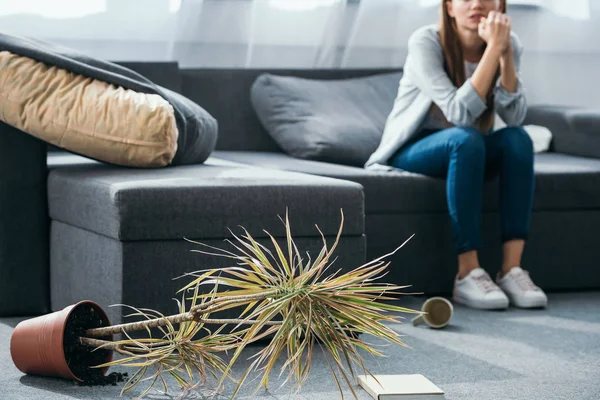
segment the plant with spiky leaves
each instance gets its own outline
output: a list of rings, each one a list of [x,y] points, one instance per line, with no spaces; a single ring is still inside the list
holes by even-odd
[[[384,323],[399,322],[397,313],[419,313],[413,310],[389,304],[388,300],[396,300],[405,287],[377,282],[386,274],[388,254],[348,272],[330,270],[333,264],[332,256],[339,242],[343,226],[343,217],[334,244],[329,248],[322,232],[323,247],[315,259],[303,259],[292,238],[289,220],[286,214],[286,245],[283,249],[266,230],[276,254],[258,242],[245,230],[242,236],[233,235],[235,242],[228,240],[237,252],[232,252],[192,241],[209,250],[193,250],[206,254],[234,259],[239,266],[199,271],[191,274],[195,279],[180,290],[183,297],[179,304],[180,314],[166,317],[152,310],[134,308],[134,315],[145,317],[145,321],[88,330],[80,341],[88,345],[111,348],[125,357],[96,367],[118,365],[138,367],[123,389],[122,394],[147,379],[150,383],[142,397],[159,381],[167,391],[164,374],[172,375],[185,391],[206,382],[208,375],[218,379],[217,390],[222,386],[247,345],[263,338],[268,338],[268,343],[252,357],[253,361],[240,378],[232,396],[236,396],[243,383],[252,371],[261,371],[260,386],[268,387],[269,377],[281,355],[285,355],[285,361],[279,372],[299,390],[308,377],[315,348],[321,348],[340,393],[344,382],[356,398],[352,382],[358,369],[367,373],[361,351],[377,356],[384,355],[360,338],[359,334],[371,335],[387,342],[405,346],[397,334]],[[212,313],[245,305],[238,319],[210,319]],[[110,333],[124,333],[128,339],[112,342],[103,342],[92,338],[105,336]],[[133,339],[126,332],[147,329],[149,338]],[[228,364],[220,357],[219,352],[234,351]],[[162,338],[152,338],[150,330],[153,326],[161,330]],[[213,285],[209,293],[200,292],[201,285]],[[222,333],[226,324],[236,324],[228,333]],[[213,331],[207,327],[215,324],[219,327]],[[191,304],[188,310],[185,302],[189,300]]]

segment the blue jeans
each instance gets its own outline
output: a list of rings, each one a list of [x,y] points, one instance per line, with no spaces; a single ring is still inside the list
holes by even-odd
[[[503,242],[516,239],[527,239],[529,228],[534,189],[533,146],[528,134],[520,127],[505,128],[483,135],[473,128],[451,127],[431,134],[403,148],[390,159],[390,165],[408,171],[446,180],[446,193],[454,240],[459,254],[481,248],[480,224],[482,205],[482,195],[484,180],[500,174],[500,211]]]

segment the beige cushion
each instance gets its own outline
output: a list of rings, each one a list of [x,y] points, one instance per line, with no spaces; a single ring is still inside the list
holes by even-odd
[[[51,144],[92,158],[123,166],[148,167],[158,167],[168,165],[176,154],[178,134],[173,107],[159,95],[140,93],[70,72],[61,68],[53,67],[29,58],[2,51],[0,55],[0,120]]]

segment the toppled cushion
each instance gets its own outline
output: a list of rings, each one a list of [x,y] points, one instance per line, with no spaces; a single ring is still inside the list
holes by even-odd
[[[83,76],[130,90],[139,94],[149,94],[158,95],[173,107],[177,129],[177,149],[171,163],[172,165],[195,164],[204,162],[209,156],[216,144],[218,131],[217,121],[202,107],[177,93],[156,84],[146,77],[126,67],[100,59],[96,59],[68,48],[36,39],[9,35],[0,33],[0,52],[5,51],[35,60],[44,64],[49,67],[53,66]],[[164,84],[171,80],[159,79]],[[177,84],[168,86],[177,89]],[[55,88],[49,87],[50,92]],[[0,75],[0,86],[2,80]]]
[[[3,50],[0,54],[0,119],[8,124],[56,146],[100,160],[119,165],[142,167],[158,167],[170,164],[176,152],[178,132],[173,107],[159,95],[140,93],[77,74],[24,57]]]
[[[257,78],[251,90],[251,98],[253,106],[261,122],[272,137],[286,152],[294,157],[350,165],[363,166],[379,144],[386,120],[392,108],[402,73],[398,72],[364,77],[339,80],[319,80],[263,74]]]

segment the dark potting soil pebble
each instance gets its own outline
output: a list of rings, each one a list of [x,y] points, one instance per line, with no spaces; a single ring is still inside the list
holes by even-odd
[[[80,382],[75,381],[75,384],[82,386],[104,386],[109,385],[116,386],[117,382],[121,382],[125,381],[128,377],[128,373],[123,373],[113,372],[105,376],[95,377],[91,380]]]
[[[96,368],[89,368],[107,362],[111,350],[102,349],[93,351],[95,349],[81,344],[78,339],[83,335],[86,330],[106,326],[108,325],[108,321],[96,307],[90,304],[83,303],[75,308],[71,313],[66,323],[63,342],[65,357],[70,369],[74,375],[83,380],[86,385],[91,385],[98,384],[103,385],[112,383],[112,380],[117,381],[122,381],[122,376],[114,375],[112,379],[102,373],[102,369]],[[110,337],[105,337],[100,340],[110,340]]]

